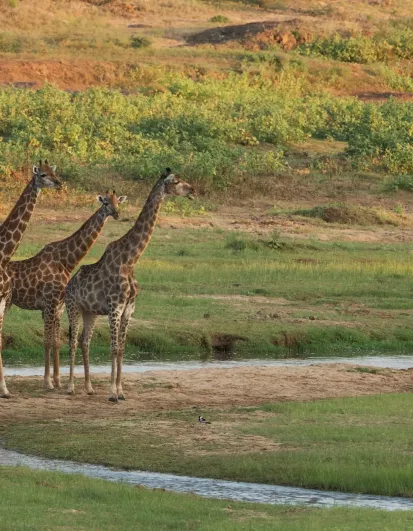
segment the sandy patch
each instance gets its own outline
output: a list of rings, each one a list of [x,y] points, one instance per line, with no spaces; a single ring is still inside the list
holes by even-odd
[[[126,420],[142,412],[148,412],[192,409],[201,412],[207,408],[228,409],[237,406],[250,406],[279,401],[305,401],[341,397],[361,396],[382,393],[403,393],[413,391],[413,370],[399,370],[381,369],[376,374],[351,371],[356,366],[344,365],[320,365],[309,367],[242,367],[227,369],[204,369],[188,371],[164,371],[124,376],[124,389],[127,400],[118,404],[109,403],[107,399],[109,388],[109,377],[105,375],[94,375],[95,396],[87,396],[83,390],[83,380],[77,379],[76,395],[67,396],[64,391],[42,392],[42,377],[9,377],[7,383],[13,399],[0,401],[0,423],[19,422],[38,420],[54,420],[58,422],[69,420],[105,419],[116,418]]]

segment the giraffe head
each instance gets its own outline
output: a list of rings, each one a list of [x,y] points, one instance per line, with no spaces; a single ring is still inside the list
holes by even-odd
[[[166,168],[165,172],[162,174],[161,179],[164,185],[165,194],[170,195],[174,195],[187,197],[192,200],[196,192],[194,188],[189,184],[182,180],[177,176],[173,174],[170,168]]]
[[[33,179],[36,187],[39,191],[42,188],[55,188],[60,189],[62,185],[55,173],[56,166],[50,166],[46,159],[43,164],[41,160],[39,162],[39,166],[33,166]]]
[[[98,200],[105,212],[107,217],[112,216],[115,220],[119,219],[119,215],[120,211],[119,205],[126,201],[127,196],[123,196],[117,197],[115,190],[112,192],[107,191],[104,197],[100,196],[102,195],[96,196]]]

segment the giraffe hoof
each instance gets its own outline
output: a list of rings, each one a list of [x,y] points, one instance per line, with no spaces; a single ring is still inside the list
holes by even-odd
[[[7,392],[8,393],[5,393],[1,395],[0,394],[0,398],[8,399],[12,398],[12,395],[11,394]]]
[[[89,395],[94,395],[95,393],[93,389],[88,389],[90,390],[86,390],[86,393]]]
[[[116,396],[110,396],[108,400],[115,403],[118,403],[118,397]]]
[[[125,396],[123,394],[119,394],[121,395],[118,395],[118,400],[126,401],[125,400]]]
[[[69,395],[74,395],[74,393],[75,395],[74,390],[68,390],[67,393]]]

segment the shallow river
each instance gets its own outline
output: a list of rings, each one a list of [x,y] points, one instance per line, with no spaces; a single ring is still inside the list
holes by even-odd
[[[13,451],[5,450],[0,448],[0,465],[21,465],[36,469],[69,473],[76,473],[111,481],[144,486],[148,488],[158,488],[181,493],[194,493],[204,497],[269,504],[308,505],[319,507],[331,507],[336,506],[377,508],[391,511],[396,510],[413,510],[413,499],[408,498],[350,494],[299,488],[199,478],[167,474],[136,471],[125,471],[112,469],[103,466],[83,464],[60,460],[52,460],[24,455]]]
[[[413,368],[413,356],[409,355],[401,356],[378,356],[342,357],[327,358],[327,357],[300,359],[260,360],[223,361],[207,362],[194,361],[176,362],[136,362],[132,363],[124,362],[123,369],[123,373],[142,373],[150,371],[191,370],[205,368],[226,368],[256,366],[282,367],[285,366],[309,366],[319,364],[336,364],[340,363],[351,364],[384,368],[401,369]],[[42,366],[37,367],[31,366],[10,366],[5,368],[5,374],[9,376],[41,376],[45,372]],[[90,370],[93,373],[105,373],[110,374],[111,370],[111,365],[91,365]],[[60,370],[61,374],[68,374],[69,368],[63,366]],[[82,367],[79,365],[76,370],[82,371]]]
[[[102,466],[85,464],[27,456],[16,452],[0,448],[0,465],[21,465],[36,469],[84,474],[91,477],[154,488],[159,488],[182,493],[194,493],[205,497],[270,504],[307,505],[318,507],[327,507],[338,506],[374,508],[388,510],[413,510],[413,499],[408,498],[350,494],[346,493],[289,487],[199,478],[150,472],[117,470]],[[170,370],[187,370],[203,368],[226,368],[248,366],[306,366],[319,364],[343,363],[397,369],[413,368],[413,356],[366,356],[368,357],[291,359],[285,360],[255,360],[212,362],[146,362],[125,364],[124,373],[141,373],[149,371]],[[43,367],[16,366],[6,368],[6,375],[31,376],[39,376],[43,374]],[[111,368],[108,364],[91,366],[92,373],[109,373]],[[68,368],[62,368],[62,373],[66,373]]]

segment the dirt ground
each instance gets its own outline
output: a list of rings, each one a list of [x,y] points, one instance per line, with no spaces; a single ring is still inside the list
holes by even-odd
[[[350,397],[386,393],[405,393],[413,391],[413,369],[407,370],[378,369],[375,373],[358,371],[354,365],[318,365],[309,367],[243,367],[227,369],[203,369],[187,371],[161,371],[127,375],[123,378],[126,401],[115,405],[107,400],[110,375],[93,375],[95,395],[89,396],[84,393],[82,377],[76,380],[76,395],[70,396],[65,394],[66,377],[63,381],[63,390],[48,392],[42,390],[42,377],[9,377],[7,381],[13,399],[0,401],[0,424],[41,420],[56,421],[119,418],[134,416],[139,412],[146,413],[173,410],[205,410],[209,408],[227,410],[233,407],[253,406],[280,401],[306,401],[340,397]]]
[[[396,243],[413,243],[413,233],[410,227],[394,227],[389,225],[366,227],[352,227],[338,224],[314,223],[310,220],[303,220],[286,216],[273,216],[268,213],[271,204],[258,201],[252,205],[247,206],[222,206],[214,212],[208,212],[203,215],[186,216],[161,214],[158,220],[157,227],[168,229],[221,229],[227,231],[238,231],[263,236],[268,235],[275,231],[279,231],[280,235],[297,239],[305,239],[314,238],[320,241],[347,241],[373,243],[378,242],[387,244]],[[82,223],[90,214],[91,210],[82,207],[72,210],[69,217],[66,211],[41,207],[34,213],[33,220],[37,228],[42,225],[69,223]],[[140,209],[132,207],[128,213],[128,217],[133,221],[137,216]],[[6,217],[6,212],[0,215],[0,220]]]

